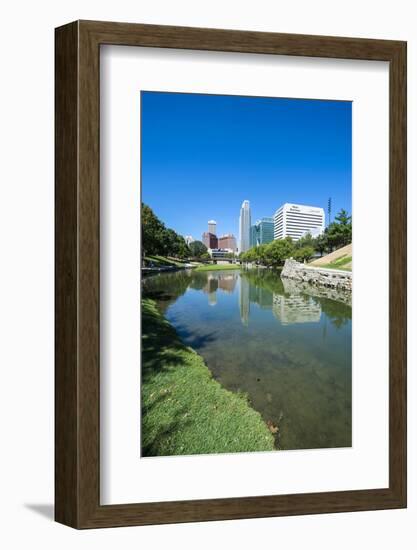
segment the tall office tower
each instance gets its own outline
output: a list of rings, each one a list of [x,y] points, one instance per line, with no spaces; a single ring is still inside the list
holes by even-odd
[[[232,234],[224,234],[218,238],[218,245],[220,249],[224,249],[229,250],[232,252],[235,252],[237,247],[236,244],[236,239],[234,235]]]
[[[214,234],[212,235],[216,235],[216,228],[217,224],[216,221],[212,220],[209,220],[208,223],[208,232]]]
[[[258,242],[257,235],[257,230],[256,223],[255,225],[251,225],[250,230],[250,248],[257,246]]]
[[[202,240],[205,246],[209,249],[217,249],[218,247],[218,240],[216,235],[212,233],[208,232],[204,232],[202,236]]]
[[[325,226],[325,214],[323,208],[289,203],[285,203],[275,212],[274,219],[274,239],[281,239],[290,236],[293,241],[297,241],[309,232],[314,237],[324,232]]]
[[[262,244],[266,244],[274,240],[274,219],[271,217],[263,217],[255,223],[255,225],[251,226],[250,237],[250,247],[257,246]]]
[[[243,252],[247,251],[250,247],[250,235],[251,219],[250,204],[248,200],[244,200],[241,207],[240,211],[239,224],[239,252]]]

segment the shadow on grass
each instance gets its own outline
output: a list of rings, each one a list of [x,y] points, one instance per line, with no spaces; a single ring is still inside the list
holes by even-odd
[[[273,438],[259,414],[252,409],[247,401],[222,388],[220,384],[212,378],[202,358],[181,341],[176,330],[164,317],[154,301],[144,298],[142,302],[142,428],[141,454],[143,457],[225,452],[273,450]],[[193,347],[203,346],[205,342],[215,338],[215,334],[194,338],[192,342]]]
[[[169,419],[165,416],[157,425],[152,419],[154,415],[158,415],[158,410],[171,395],[169,388],[152,398],[152,394],[145,400],[146,387],[147,383],[152,383],[153,379],[160,374],[184,366],[184,358],[181,352],[187,351],[187,347],[180,341],[176,332],[170,324],[162,318],[153,305],[145,299],[142,304],[142,427],[145,434],[142,434],[142,456],[146,457],[170,454],[168,440],[176,432],[185,428],[189,422],[186,417],[187,409],[183,407],[174,409],[170,407]],[[161,300],[161,292],[156,299]],[[151,297],[148,292],[147,297]],[[150,421],[151,425],[147,426]]]
[[[183,408],[176,411],[174,415],[169,422],[165,423],[152,433],[152,437],[147,441],[142,443],[142,457],[148,457],[174,454],[178,454],[178,451],[173,449],[172,452],[169,451],[170,447],[169,442],[170,438],[179,430],[183,430],[190,424],[190,420],[185,417],[187,410]],[[154,403],[142,409],[143,415],[150,414],[152,410],[157,403]]]

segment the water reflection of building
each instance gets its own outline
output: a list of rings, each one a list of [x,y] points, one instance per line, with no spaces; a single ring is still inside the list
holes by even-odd
[[[203,290],[205,292],[208,294],[208,301],[209,305],[216,305],[217,303],[217,295],[216,295],[219,284],[218,283],[218,278],[215,276],[209,275],[207,278],[207,282]]]
[[[239,302],[240,314],[241,320],[244,325],[249,325],[250,303],[250,285],[249,280],[245,277],[240,276],[240,280],[239,297]]]
[[[262,308],[267,309],[271,309],[273,304],[273,294],[270,290],[254,285],[250,285],[249,297],[250,301],[258,304]]]
[[[318,322],[320,321],[322,309],[320,304],[317,300],[310,296],[299,294],[283,295],[275,293],[273,295],[273,304],[272,308],[274,316],[284,325],[298,323],[307,323]]]
[[[283,325],[287,325],[297,323],[316,323],[320,321],[322,312],[321,302],[317,297],[308,295],[304,293],[302,288],[297,288],[297,285],[292,286],[290,292],[282,286],[282,292],[273,292],[267,288],[251,283],[249,278],[241,274],[239,288],[239,305],[241,321],[244,325],[249,325],[250,307],[251,303],[256,303],[263,309],[272,309],[272,313]]]
[[[208,295],[208,301],[209,305],[217,305],[217,292],[219,288],[224,292],[228,293],[232,293],[234,292],[238,277],[237,274],[208,274],[205,284],[201,287],[203,291]]]
[[[234,290],[236,285],[237,279],[237,275],[235,274],[219,274],[218,277],[218,287],[222,290],[228,293],[232,293]]]
[[[215,291],[210,291],[212,292],[208,292],[208,304],[212,306],[216,305],[217,303],[217,292]]]

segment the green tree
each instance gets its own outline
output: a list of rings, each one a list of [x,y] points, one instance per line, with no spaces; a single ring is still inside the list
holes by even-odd
[[[175,245],[177,253],[177,257],[182,259],[191,257],[191,253],[190,249],[185,240],[181,235],[177,235],[177,240]]]
[[[322,256],[324,252],[328,249],[328,238],[326,233],[323,233],[319,235],[314,239],[314,245],[315,250],[319,252],[321,256]]]
[[[326,234],[328,241],[328,245],[329,251],[339,248],[348,244],[352,242],[352,217],[348,215],[347,210],[341,209],[335,218],[335,221],[330,224],[326,230]]]
[[[335,216],[335,220],[342,226],[347,226],[351,225],[352,221],[352,218],[345,209],[341,209],[337,215]]]
[[[262,265],[268,265],[268,259],[267,255],[268,245],[266,244],[262,244],[257,247],[256,253],[257,251],[257,258],[258,262]]]
[[[294,245],[296,249],[308,246],[313,247],[314,247],[314,240],[311,234],[311,233],[308,232],[297,241]]]
[[[148,205],[142,203],[141,210],[142,234],[142,252],[143,256],[158,255],[172,256],[178,258],[184,258],[189,257],[190,251],[183,237],[175,232],[173,229],[167,228],[164,224],[154,213]]]
[[[178,245],[178,235],[174,230],[170,229],[165,229],[163,236],[163,245],[164,255],[170,256],[168,255],[177,256],[178,248],[177,243]]]
[[[266,252],[266,258],[269,264],[275,267],[283,265],[286,259],[292,256],[294,252],[294,245],[290,237],[283,239],[278,239],[273,241],[267,245]]]
[[[142,228],[142,252],[143,256],[148,255],[163,254],[164,250],[164,240],[165,226],[154,213],[150,207],[143,203],[142,204],[141,214]]]
[[[302,262],[307,261],[314,256],[314,252],[315,252],[314,248],[311,246],[304,246],[300,248],[299,248],[294,251],[294,259],[295,259]]]
[[[202,255],[207,253],[207,248],[202,242],[197,240],[190,243],[189,248],[192,256],[198,258],[200,258]]]
[[[243,253],[242,258],[244,262],[250,262],[248,263],[256,262],[257,260],[257,256],[256,247],[253,247]]]

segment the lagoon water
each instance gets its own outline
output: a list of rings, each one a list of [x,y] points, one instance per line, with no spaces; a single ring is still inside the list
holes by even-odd
[[[345,297],[333,293],[330,298],[323,295],[322,291],[280,279],[279,273],[267,270],[225,271],[204,272],[182,271],[172,273],[164,273],[143,279],[143,294],[156,300],[166,317],[175,328],[183,341],[201,355],[215,378],[228,390],[246,392],[253,408],[260,412],[265,421],[279,428],[276,437],[276,447],[280,449],[303,449],[345,447],[351,446],[351,307]]]

